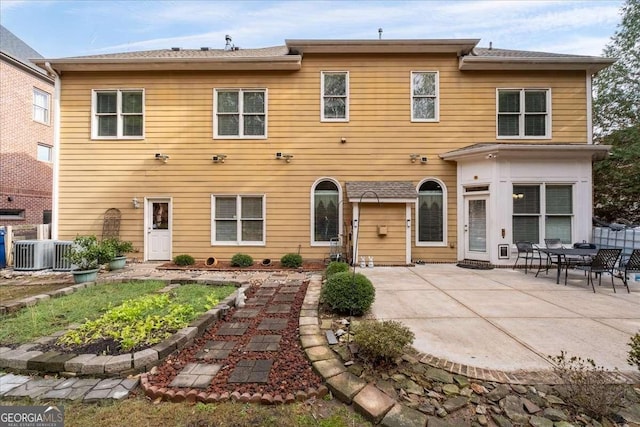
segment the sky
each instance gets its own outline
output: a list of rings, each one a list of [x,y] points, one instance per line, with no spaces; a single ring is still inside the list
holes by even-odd
[[[263,0],[243,1],[202,0],[198,1],[145,0],[0,0],[0,23],[46,58],[52,58],[180,47],[185,48],[224,48],[226,34],[231,35],[235,47],[254,48],[284,45],[286,39],[377,39],[382,28],[382,39],[481,39],[479,46],[498,48],[600,56],[620,22],[620,9],[624,0],[550,1],[466,0],[434,1],[367,1],[363,0],[321,1],[306,0],[272,1]]]

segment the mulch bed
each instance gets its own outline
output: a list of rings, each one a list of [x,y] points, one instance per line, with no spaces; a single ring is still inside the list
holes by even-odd
[[[322,261],[304,261],[300,268],[291,268],[283,267],[279,260],[273,260],[268,266],[257,261],[252,265],[248,267],[239,267],[231,266],[229,261],[225,261],[219,260],[216,265],[207,265],[205,260],[198,260],[195,264],[188,266],[179,266],[172,262],[165,263],[157,267],[157,269],[164,270],[191,270],[214,271],[322,271],[326,268],[326,264]]]
[[[218,322],[201,337],[196,339],[193,345],[171,356],[148,377],[149,385],[178,391],[181,389],[168,386],[188,363],[204,363],[221,364],[222,366],[207,389],[197,389],[207,393],[261,393],[280,394],[293,393],[321,386],[323,381],[313,370],[300,345],[298,325],[299,314],[306,292],[308,281],[303,281],[296,294],[289,313],[279,314],[267,314],[265,306],[254,306],[247,304],[246,308],[260,308],[259,314],[252,318],[233,318],[238,308],[233,308]],[[266,383],[228,383],[229,377],[241,360],[274,360]],[[195,356],[201,351],[207,342],[212,340],[219,341],[231,341],[235,343],[232,352],[224,359],[199,359]],[[244,348],[254,336],[276,334],[282,335],[278,351],[248,352]],[[249,327],[242,336],[217,336],[218,330],[227,322],[237,322],[248,323]],[[288,319],[287,326],[284,330],[273,331],[259,330],[258,325],[266,318]],[[259,286],[254,285],[246,291],[248,300],[255,296]],[[273,299],[280,293],[276,293],[270,297],[269,303],[274,304]]]

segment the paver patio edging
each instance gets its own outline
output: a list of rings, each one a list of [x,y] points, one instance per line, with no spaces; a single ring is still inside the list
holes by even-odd
[[[238,292],[237,290],[220,301],[218,305],[199,316],[186,327],[178,331],[158,344],[143,350],[114,356],[103,356],[92,354],[61,353],[56,351],[45,352],[34,349],[40,344],[47,344],[52,342],[66,331],[61,331],[39,339],[34,343],[23,344],[16,348],[0,347],[0,368],[8,369],[17,372],[38,373],[58,373],[65,375],[108,377],[130,375],[145,372],[160,363],[170,354],[191,344],[196,337],[202,335],[207,328],[219,320],[231,307],[235,307],[235,300]],[[102,280],[94,281],[59,289],[49,293],[10,302],[2,307],[18,307],[15,311],[47,299],[71,294],[80,289],[107,283],[124,283],[133,281],[129,279]],[[192,284],[215,285],[230,284],[242,289],[249,284],[228,281],[189,279],[185,280],[175,279],[170,280],[152,279],[166,284],[165,288],[159,289],[158,293],[166,292],[181,284]],[[0,313],[9,313],[13,311],[5,311]]]

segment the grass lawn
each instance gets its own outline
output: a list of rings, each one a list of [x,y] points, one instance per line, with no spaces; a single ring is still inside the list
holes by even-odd
[[[25,308],[16,313],[0,316],[0,344],[19,344],[31,341],[64,329],[71,324],[84,322],[98,318],[110,309],[118,306],[125,302],[154,292],[166,286],[163,281],[136,281],[121,283],[104,284],[82,289],[70,295],[42,301],[34,306]],[[172,291],[174,301],[180,304],[189,304],[193,306],[196,312],[206,311],[207,295],[214,293],[217,298],[221,299],[235,291],[235,286],[184,285]]]
[[[65,419],[65,427],[114,427],[121,426],[154,427],[158,426],[169,427],[219,427],[223,426],[244,427],[266,426],[281,427],[368,427],[372,425],[357,414],[350,408],[334,399],[322,399],[311,402],[272,406],[226,402],[220,404],[154,403],[143,397],[135,397],[117,402],[102,402],[98,404],[88,404],[65,402],[36,402],[37,405],[59,404],[64,407]],[[10,405],[32,405],[35,403],[25,400],[13,400],[2,403]]]

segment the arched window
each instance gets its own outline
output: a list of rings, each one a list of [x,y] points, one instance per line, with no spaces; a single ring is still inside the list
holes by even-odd
[[[428,179],[421,183],[418,190],[418,197],[417,216],[418,220],[417,243],[427,245],[441,245],[446,243],[445,240],[446,228],[445,224],[446,212],[446,193],[444,185],[440,182],[432,179]]]
[[[315,183],[312,192],[312,243],[328,243],[331,239],[339,237],[340,233],[340,209],[339,209],[341,193],[339,185],[332,180],[326,179],[321,179]]]

